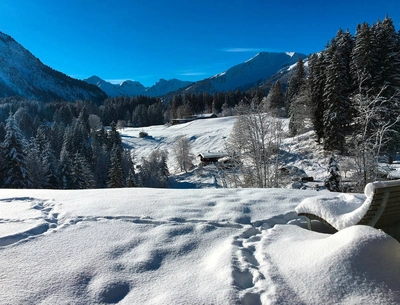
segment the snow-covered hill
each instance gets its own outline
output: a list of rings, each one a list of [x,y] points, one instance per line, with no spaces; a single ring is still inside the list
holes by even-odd
[[[212,93],[218,91],[226,91],[240,89],[248,89],[256,86],[263,81],[269,78],[283,68],[295,64],[299,58],[306,59],[306,55],[294,52],[279,53],[269,52],[260,52],[252,58],[243,63],[234,66],[226,71],[204,80],[197,82],[185,90],[192,92],[207,92]]]
[[[196,166],[200,161],[198,156],[200,153],[217,152],[225,152],[226,143],[237,117],[224,117],[222,118],[217,118],[197,120],[182,124],[169,126],[167,125],[160,125],[141,128],[125,128],[119,131],[121,134],[123,142],[126,148],[133,149],[136,163],[140,164],[142,157],[147,157],[150,153],[156,149],[162,149],[167,151],[169,156],[168,161],[168,166],[172,175],[171,180],[171,187],[195,187],[193,188],[223,187],[223,182],[216,172],[210,167],[200,173],[196,170],[187,174],[180,173],[175,162],[173,145],[178,138],[182,136],[187,136],[190,140],[192,153],[195,157]],[[311,188],[318,184],[322,187],[324,178],[326,178],[329,158],[324,152],[321,146],[313,140],[314,134],[312,130],[295,137],[288,137],[284,139],[281,146],[282,152],[282,167],[294,166],[305,172],[306,175],[314,178],[316,182],[309,185]],[[288,119],[281,119],[284,131],[288,131]],[[140,138],[138,134],[142,131],[148,132],[149,136],[145,138]]]
[[[158,97],[185,87],[192,83],[188,81],[183,81],[176,79],[164,80],[166,79],[160,79],[157,83],[150,87],[143,86],[140,82],[127,80],[119,84],[113,84],[102,79],[97,76],[93,76],[87,79],[84,79],[87,83],[92,84],[97,86],[105,92],[111,97],[122,96],[135,96],[144,95],[152,97]]]
[[[22,46],[9,36],[0,32],[0,97],[4,97],[16,95],[31,99],[35,99],[43,101],[62,100],[72,101],[81,100],[91,100],[95,102],[102,102],[107,97],[105,93],[97,87],[82,81],[74,79],[45,65]]]

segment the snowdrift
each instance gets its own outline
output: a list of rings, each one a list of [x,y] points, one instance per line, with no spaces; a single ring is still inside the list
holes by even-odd
[[[177,190],[132,188],[76,191],[36,190],[0,190],[0,292],[2,304],[254,304],[400,304],[400,244],[389,236],[370,227],[354,226],[332,235],[307,231],[303,220],[298,218],[293,209],[305,198],[317,196],[322,192],[279,189],[199,189]]]

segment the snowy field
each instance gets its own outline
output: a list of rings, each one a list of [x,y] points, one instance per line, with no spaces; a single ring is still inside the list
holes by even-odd
[[[320,195],[322,192],[278,189],[180,189],[124,189],[72,191],[26,190],[0,190],[0,304],[254,304],[400,304],[400,243],[383,233],[367,226],[353,226],[333,235],[307,231],[303,220],[298,218],[293,209],[305,198]],[[326,192],[326,196],[336,195]]]
[[[194,156],[194,165],[200,164],[199,153],[210,153],[226,152],[226,144],[237,117],[225,117],[219,118],[198,120],[183,124],[169,126],[163,125],[152,126],[143,128],[126,128],[119,131],[121,135],[125,148],[132,149],[134,155],[135,163],[140,164],[142,157],[147,157],[153,151],[157,149],[162,149],[168,151],[168,167],[171,174],[170,187],[175,188],[208,188],[223,187],[223,183],[220,178],[210,166],[200,173],[196,170],[188,174],[180,173],[177,168],[174,156],[173,145],[178,138],[184,136],[190,139],[192,155]],[[327,175],[327,170],[329,155],[326,155],[321,147],[317,145],[313,139],[313,132],[311,131],[295,137],[284,138],[281,147],[283,154],[283,161],[286,166],[295,166],[305,171],[307,175],[315,178],[318,184],[323,185],[322,181]],[[145,138],[140,138],[138,134],[142,131],[148,132],[149,136]],[[288,119],[281,119],[285,130],[287,131]]]
[[[282,189],[224,189],[214,172],[179,174],[174,170],[172,146],[177,137],[184,135],[190,137],[194,154],[222,150],[235,118],[221,118],[171,126],[155,126],[143,129],[150,134],[148,138],[141,139],[137,136],[141,129],[128,128],[121,132],[125,146],[134,149],[137,161],[159,147],[170,152],[171,189],[133,188],[71,191],[51,190],[0,190],[0,304],[146,304],[150,305],[181,304],[222,304],[226,305],[295,304],[400,304],[400,243],[381,231],[365,226],[350,226],[335,234],[328,234],[326,228],[314,224],[318,232],[307,231],[304,219],[297,216],[294,209],[307,197],[309,202],[319,202],[315,197],[323,195],[331,202],[339,202],[343,196],[325,191]],[[309,175],[321,180],[326,174],[326,158],[312,141],[307,141],[308,133],[285,141],[287,163],[299,167]],[[366,198],[364,194],[348,195],[346,201],[362,203]]]

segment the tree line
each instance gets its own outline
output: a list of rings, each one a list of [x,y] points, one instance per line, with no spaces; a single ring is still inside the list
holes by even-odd
[[[2,131],[2,140],[0,144],[0,187],[6,188],[65,189],[80,189],[109,187],[113,188],[143,186],[160,187],[166,187],[169,174],[167,166],[167,154],[163,151],[153,151],[148,157],[141,160],[143,164],[139,171],[135,172],[133,152],[123,148],[121,137],[114,122],[110,123],[110,128],[103,127],[97,115],[90,115],[84,106],[78,116],[72,116],[70,123],[60,122],[40,122],[34,136],[27,138],[20,128],[15,114],[9,113]]]

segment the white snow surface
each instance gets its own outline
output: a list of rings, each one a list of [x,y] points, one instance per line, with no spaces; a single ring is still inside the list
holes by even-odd
[[[0,190],[0,286],[1,304],[256,304],[400,304],[400,285],[398,279],[400,268],[400,243],[377,229],[364,226],[352,226],[333,235],[307,231],[303,220],[293,210],[304,198],[318,196],[321,192],[279,189],[168,189],[127,188],[72,191],[50,190]]]

